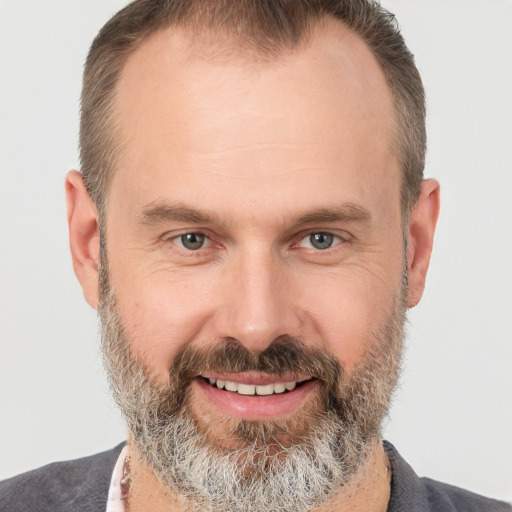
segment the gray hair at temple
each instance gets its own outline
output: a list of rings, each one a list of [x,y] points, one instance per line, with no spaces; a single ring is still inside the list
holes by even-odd
[[[231,43],[229,49],[241,55],[257,59],[275,59],[284,54],[298,50],[306,45],[314,30],[327,18],[334,18],[356,33],[368,46],[382,68],[393,98],[395,111],[394,138],[398,160],[402,168],[401,200],[402,214],[406,220],[418,196],[423,178],[426,146],[425,111],[425,96],[421,78],[414,62],[414,58],[403,40],[394,16],[374,1],[366,0],[135,0],[110,19],[101,30],[93,42],[86,61],[81,102],[80,146],[81,166],[84,182],[99,211],[100,221],[104,222],[108,190],[122,146],[122,135],[116,124],[116,85],[126,61],[142,42],[154,33],[171,27],[188,31],[192,37],[210,37],[210,41]]]

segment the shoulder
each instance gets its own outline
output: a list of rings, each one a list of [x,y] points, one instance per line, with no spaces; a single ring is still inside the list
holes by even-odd
[[[427,478],[420,478],[426,490],[427,498],[432,510],[449,511],[480,512],[512,512],[512,507],[504,502],[482,496],[461,488]]]
[[[111,450],[88,457],[70,461],[53,463],[38,469],[13,477],[0,483],[0,511],[50,511],[54,512],[65,511],[105,511],[109,486],[114,466],[123,447],[124,443]]]
[[[427,478],[420,478],[398,452],[391,443],[384,441],[383,445],[391,465],[392,472],[391,493],[388,512],[400,512],[404,511],[413,512],[512,512],[512,508],[509,504],[482,496],[463,489]]]

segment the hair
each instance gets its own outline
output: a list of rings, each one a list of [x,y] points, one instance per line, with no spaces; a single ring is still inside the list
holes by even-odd
[[[394,141],[402,172],[401,195],[402,213],[406,219],[418,197],[422,182],[426,148],[425,97],[423,85],[412,54],[406,46],[394,16],[374,1],[368,0],[135,0],[112,17],[99,32],[92,44],[85,65],[81,103],[80,154],[82,173],[85,184],[99,211],[100,219],[104,219],[108,190],[122,145],[122,137],[115,124],[116,85],[127,59],[143,41],[156,32],[172,27],[187,30],[192,34],[206,34],[235,40],[239,51],[270,58],[298,48],[307,42],[314,27],[327,18],[334,18],[356,33],[367,45],[381,66],[393,98],[396,118]]]

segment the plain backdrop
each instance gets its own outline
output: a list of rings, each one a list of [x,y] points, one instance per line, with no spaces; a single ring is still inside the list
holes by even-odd
[[[410,312],[405,370],[384,435],[394,443],[416,472],[501,499],[512,500],[512,2],[505,0],[386,0],[383,4],[395,12],[411,50],[415,53],[428,95],[429,150],[426,175],[438,178],[442,185],[442,209],[427,288],[421,304]],[[96,314],[85,302],[73,273],[68,249],[63,182],[67,170],[78,167],[77,148],[78,111],[82,65],[92,38],[107,18],[127,2],[120,0],[0,0],[0,338],[0,479],[55,460],[74,458],[109,448],[125,438],[124,426],[110,399],[99,356]]]

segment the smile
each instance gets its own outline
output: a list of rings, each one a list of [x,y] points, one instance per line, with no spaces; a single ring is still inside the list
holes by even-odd
[[[247,373],[218,375],[201,375],[193,381],[194,386],[204,394],[208,401],[209,405],[228,417],[236,417],[250,420],[267,419],[273,419],[291,414],[301,407],[318,386],[318,380],[309,376],[282,376],[254,374],[256,373]]]
[[[276,382],[263,385],[240,383],[232,381],[213,378],[208,378],[207,380],[211,385],[224,390],[237,393],[241,395],[251,396],[252,395],[267,396],[275,394],[281,394],[288,391],[292,391],[299,385],[303,384],[307,380],[296,381]]]

